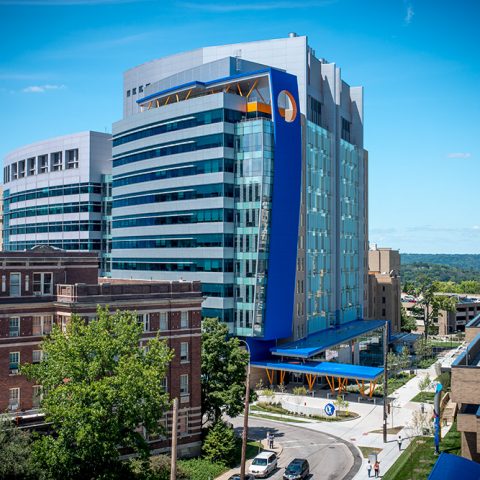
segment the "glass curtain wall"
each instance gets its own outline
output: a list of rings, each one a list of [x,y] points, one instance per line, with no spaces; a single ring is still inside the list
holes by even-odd
[[[262,119],[239,122],[235,127],[236,138],[235,147],[235,190],[234,265],[235,334],[242,336],[261,336],[263,333],[269,242],[271,203],[273,176],[273,125],[271,121]]]
[[[335,285],[333,276],[332,239],[332,215],[334,211],[332,185],[332,135],[328,131],[313,123],[308,120],[306,131],[307,139],[306,154],[306,258],[307,272],[306,276],[307,288],[307,333],[311,334],[330,326],[330,320],[334,321],[334,307],[332,303],[332,290]]]

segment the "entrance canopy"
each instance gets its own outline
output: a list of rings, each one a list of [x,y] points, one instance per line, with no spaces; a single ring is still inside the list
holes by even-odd
[[[438,459],[433,468],[427,480],[455,480],[460,476],[465,479],[480,479],[480,464],[456,455],[450,454],[443,452]]]
[[[327,376],[343,378],[351,380],[357,380],[374,381],[383,375],[383,368],[356,365],[327,362],[313,362],[297,363],[264,361],[262,362],[252,362],[251,365],[253,367],[297,373],[312,374],[318,376]]]
[[[271,354],[286,357],[309,358],[314,356],[322,351],[353,339],[361,335],[384,326],[386,322],[383,320],[356,320],[336,327],[323,330],[311,335],[304,339],[278,346],[271,349]]]

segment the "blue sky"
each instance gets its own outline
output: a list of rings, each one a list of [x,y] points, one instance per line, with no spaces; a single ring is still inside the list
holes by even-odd
[[[122,116],[122,72],[133,66],[158,57],[202,46],[288,36],[290,31],[308,35],[310,43],[319,56],[338,63],[348,84],[365,86],[365,145],[369,152],[370,241],[407,252],[456,253],[480,253],[480,202],[478,197],[480,174],[480,74],[479,31],[480,3],[473,0],[277,0],[239,1],[129,0],[0,0],[0,158],[13,149],[42,139],[83,130],[111,131],[111,124]]]

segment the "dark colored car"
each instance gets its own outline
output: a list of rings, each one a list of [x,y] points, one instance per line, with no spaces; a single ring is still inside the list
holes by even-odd
[[[292,460],[285,470],[283,477],[284,480],[295,480],[304,479],[308,477],[310,472],[309,471],[309,462],[305,459],[301,459],[295,458],[297,459]]]
[[[240,480],[240,473],[236,474],[235,474],[228,478],[230,479],[227,480]],[[246,473],[245,474],[245,480],[255,480],[255,478],[253,475]]]

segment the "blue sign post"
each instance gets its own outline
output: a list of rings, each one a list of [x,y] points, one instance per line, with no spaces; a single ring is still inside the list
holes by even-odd
[[[438,454],[440,453],[439,449],[441,437],[440,422],[440,402],[441,398],[440,398],[443,387],[441,383],[438,383],[436,387],[434,399],[434,435],[435,453]]]
[[[327,416],[331,416],[334,415],[335,411],[335,406],[331,403],[329,403],[325,405],[324,410]]]

